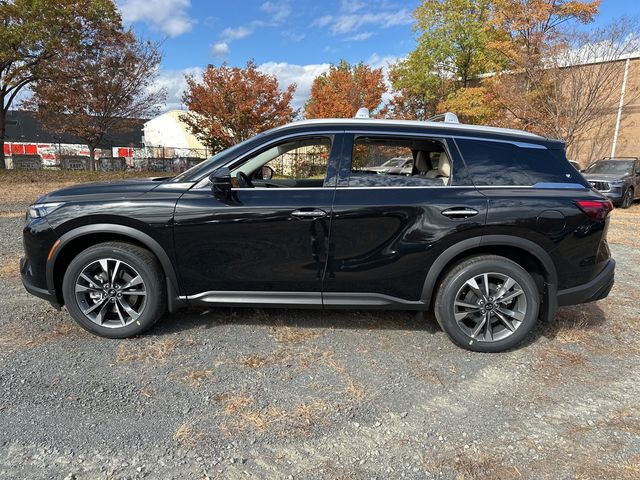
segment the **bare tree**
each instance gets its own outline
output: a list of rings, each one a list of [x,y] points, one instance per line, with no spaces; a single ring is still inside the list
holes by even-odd
[[[491,81],[502,107],[511,114],[514,122],[517,126],[551,137],[563,139],[569,150],[578,139],[604,135],[607,130],[602,125],[612,117],[619,106],[621,89],[624,76],[625,60],[634,54],[640,53],[640,38],[636,33],[638,29],[636,23],[623,19],[614,24],[587,32],[575,31],[565,34],[546,50],[541,62],[523,66],[520,71],[499,75]],[[640,93],[636,90],[627,90],[622,107],[635,101]]]

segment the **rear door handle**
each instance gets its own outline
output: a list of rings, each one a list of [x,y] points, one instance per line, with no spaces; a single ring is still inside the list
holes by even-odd
[[[324,217],[328,214],[324,211],[319,209],[315,209],[311,210],[296,210],[291,212],[291,216],[299,218],[319,218]]]
[[[443,211],[442,210],[441,214],[450,218],[463,219],[471,217],[476,215],[480,212],[472,208],[461,207],[459,208],[450,208]]]

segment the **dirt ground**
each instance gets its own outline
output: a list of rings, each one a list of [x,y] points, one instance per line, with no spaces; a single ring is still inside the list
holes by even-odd
[[[455,347],[427,314],[424,319],[408,312],[331,312],[292,310],[192,310],[167,316],[148,335],[122,341],[96,338],[75,325],[68,316],[25,292],[19,280],[17,263],[21,253],[21,232],[26,206],[40,194],[65,184],[89,180],[88,174],[0,174],[0,478],[163,478],[292,478],[329,479],[416,478],[469,479],[640,479],[640,343],[636,334],[640,325],[640,205],[613,213],[609,235],[617,267],[615,289],[605,301],[559,310],[556,323],[539,326],[521,349],[499,355],[471,353]]]

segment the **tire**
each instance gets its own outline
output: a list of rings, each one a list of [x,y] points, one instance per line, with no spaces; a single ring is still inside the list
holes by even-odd
[[[626,191],[623,197],[623,199],[620,205],[620,207],[624,209],[628,209],[632,204],[634,200],[634,192],[632,187],[629,187]]]
[[[536,324],[539,308],[540,294],[533,278],[518,264],[506,258],[492,255],[479,255],[464,260],[452,267],[445,275],[439,284],[434,307],[436,318],[441,327],[453,342],[460,347],[477,352],[501,352],[516,347],[521,343]],[[486,295],[485,278],[489,279],[489,295]],[[496,301],[495,295],[500,295],[506,302]],[[506,285],[509,287],[504,293],[501,288]],[[484,317],[488,314],[489,322]]]
[[[113,338],[125,338],[137,335],[149,329],[166,312],[167,296],[163,273],[156,257],[148,250],[132,244],[121,242],[108,242],[92,246],[81,252],[71,261],[64,275],[62,291],[66,306],[72,318],[83,328],[102,337]]]

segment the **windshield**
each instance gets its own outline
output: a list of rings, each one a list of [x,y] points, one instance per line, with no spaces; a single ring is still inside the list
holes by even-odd
[[[605,161],[599,161],[590,166],[585,172],[586,173],[624,175],[631,174],[633,166],[633,161],[611,160]]]
[[[240,149],[252,140],[264,134],[262,133],[226,149],[209,158],[171,179],[172,182],[183,182],[190,178],[193,180],[199,177],[201,173],[206,171],[216,163],[236,151]]]

